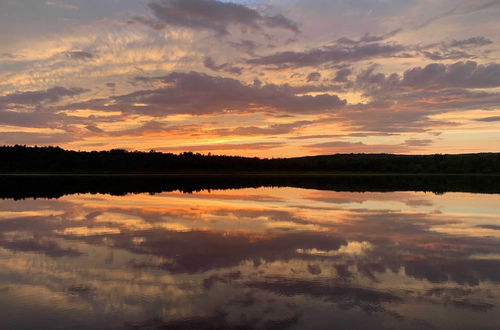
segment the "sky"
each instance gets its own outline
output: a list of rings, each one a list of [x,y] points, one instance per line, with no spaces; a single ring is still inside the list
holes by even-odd
[[[265,157],[284,157],[339,153],[394,153],[403,154],[500,152],[500,0],[265,0],[243,1],[190,0],[0,0],[0,144],[54,145],[73,150],[104,150],[118,148],[130,150],[207,153]]]

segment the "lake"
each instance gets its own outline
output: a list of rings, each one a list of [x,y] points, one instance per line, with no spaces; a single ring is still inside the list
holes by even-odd
[[[367,179],[359,179],[356,190],[340,185],[275,184],[228,184],[204,185],[199,182],[177,182],[168,189],[122,189],[113,194],[114,188],[99,188],[66,184],[62,190],[55,180],[45,178],[47,186],[28,189],[25,182],[2,187],[0,205],[0,329],[500,329],[500,194],[469,192],[459,184],[449,191],[425,192],[412,186],[408,190],[388,185],[371,190],[366,187]]]

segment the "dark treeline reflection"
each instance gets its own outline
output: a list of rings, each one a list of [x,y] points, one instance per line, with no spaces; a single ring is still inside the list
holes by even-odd
[[[177,155],[172,153],[128,151],[119,149],[107,151],[95,151],[89,152],[64,150],[57,147],[29,147],[16,145],[0,147],[0,173],[165,173],[190,171],[201,172],[242,171],[262,172],[279,171],[321,171],[379,173],[500,173],[500,154],[496,153],[467,154],[455,155],[403,155],[381,154],[342,154],[288,158],[265,159],[245,157],[209,155],[187,152]]]
[[[439,193],[451,192],[500,193],[500,176],[466,175],[256,175],[194,175],[0,175],[0,198],[11,198],[15,199],[32,198],[58,198],[65,195],[80,193],[123,195],[130,193],[157,193],[175,191],[187,193],[204,190],[234,189],[268,187],[291,187],[322,190],[359,192],[368,191],[378,192],[393,191],[419,191]]]

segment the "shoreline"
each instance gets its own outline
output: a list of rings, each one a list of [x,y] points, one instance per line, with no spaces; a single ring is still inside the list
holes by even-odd
[[[56,176],[61,177],[65,176],[94,177],[107,177],[111,176],[116,177],[122,176],[127,177],[137,177],[142,176],[155,177],[172,177],[176,176],[193,177],[218,177],[254,176],[293,177],[322,177],[332,177],[380,176],[482,176],[500,177],[500,173],[423,173],[373,172],[312,172],[305,171],[267,172],[216,172],[187,172],[154,173],[147,173],[143,172],[133,173],[128,172],[120,173],[100,172],[78,173],[51,172],[19,173],[0,173],[0,176]]]

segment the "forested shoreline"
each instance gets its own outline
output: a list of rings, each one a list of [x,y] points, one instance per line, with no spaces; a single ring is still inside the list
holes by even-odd
[[[188,152],[177,154],[152,151],[148,152],[132,151],[117,149],[106,151],[77,151],[67,150],[57,147],[32,147],[16,145],[14,146],[0,146],[0,173],[40,173],[83,174],[114,173],[118,174],[133,173],[161,174],[189,172],[204,173],[239,173],[319,172],[354,173],[463,174],[500,174],[500,153],[459,154],[455,155],[444,154],[424,155],[368,154],[341,154],[286,158],[275,158],[271,159],[203,154]]]

